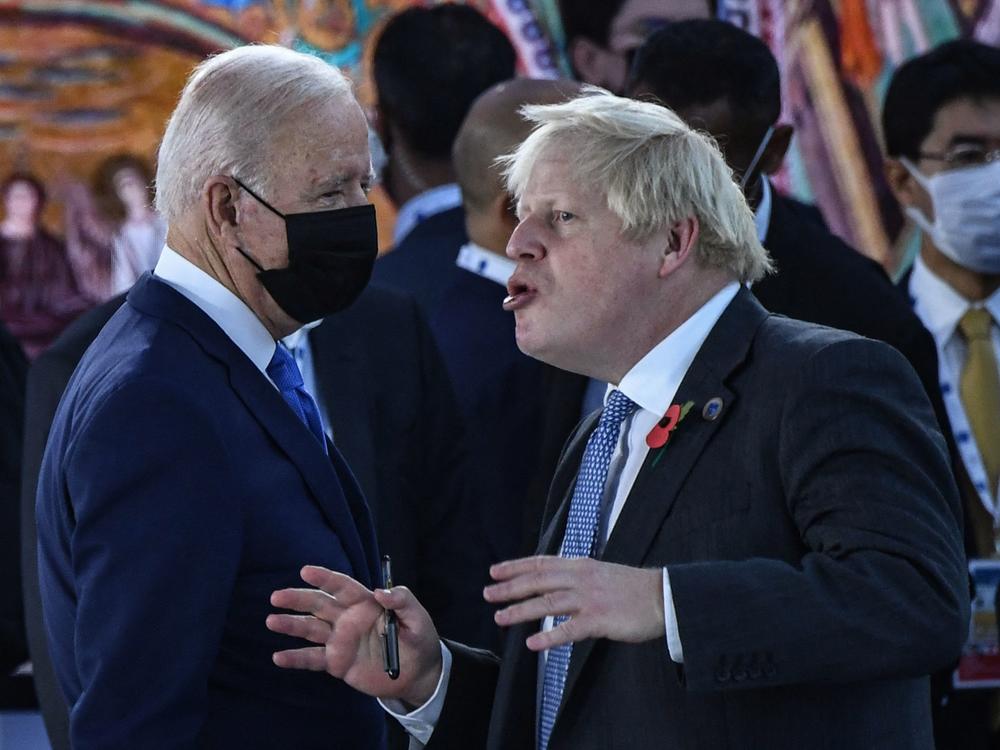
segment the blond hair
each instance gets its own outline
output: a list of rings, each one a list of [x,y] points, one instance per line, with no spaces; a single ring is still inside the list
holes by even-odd
[[[535,126],[533,132],[514,152],[500,159],[509,191],[519,199],[535,162],[554,147],[572,155],[572,170],[581,184],[604,191],[609,209],[621,220],[625,236],[640,240],[687,217],[696,216],[701,227],[694,255],[704,266],[727,269],[743,282],[756,282],[772,269],[770,258],[758,239],[753,214],[712,137],[692,129],[671,110],[659,105],[622,98],[592,86],[577,97],[561,104],[524,106],[521,114]]]

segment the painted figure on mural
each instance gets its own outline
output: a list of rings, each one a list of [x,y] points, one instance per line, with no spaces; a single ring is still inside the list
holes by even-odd
[[[3,205],[3,218],[0,222],[0,320],[19,341],[30,359],[38,355],[76,315],[88,306],[88,301],[79,291],[64,243],[42,228],[40,217],[46,201],[46,190],[37,178],[27,173],[15,173],[6,178],[0,186],[0,199]]]
[[[67,243],[79,284],[84,292],[96,302],[129,289],[143,273],[152,269],[158,259],[166,238],[166,225],[152,207],[153,195],[152,174],[144,161],[132,155],[121,154],[107,158],[99,165],[93,180],[93,194],[80,184],[69,186],[65,191]]]

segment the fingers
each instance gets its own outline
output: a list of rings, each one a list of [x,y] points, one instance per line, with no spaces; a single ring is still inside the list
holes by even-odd
[[[287,650],[274,653],[272,657],[274,663],[278,666],[283,668],[313,671],[325,671],[327,666],[326,662],[325,651],[324,647],[309,647],[299,649]]]
[[[314,617],[282,614],[272,614],[267,617],[266,624],[269,629],[275,632],[307,640],[315,644],[325,644],[332,634],[333,630],[330,624]]]
[[[520,623],[540,620],[548,616],[566,615],[571,616],[577,613],[579,607],[577,598],[573,592],[563,590],[559,590],[523,601],[498,611],[495,615],[495,620],[497,624],[504,627]]]
[[[344,608],[338,600],[323,591],[314,589],[283,589],[272,593],[270,601],[273,606],[306,614],[310,614],[329,622],[334,622]]]
[[[365,600],[371,596],[371,592],[357,581],[349,576],[318,566],[308,565],[302,568],[300,575],[304,581],[334,597],[344,606],[348,607]]]
[[[579,582],[579,578],[587,561],[563,559],[555,557],[536,557],[504,562],[491,567],[491,576],[499,582],[484,589],[484,597],[488,602],[497,603],[519,600],[534,596],[548,594],[555,591],[574,588]]]
[[[590,637],[580,625],[580,619],[569,619],[553,629],[536,633],[526,640],[526,645],[530,650],[538,652],[553,648],[564,644],[578,641]]]
[[[372,592],[375,600],[378,605],[385,609],[393,610],[397,615],[400,623],[409,627],[415,626],[420,620],[419,614],[425,611],[411,591],[406,586],[397,586],[390,590],[377,589]]]

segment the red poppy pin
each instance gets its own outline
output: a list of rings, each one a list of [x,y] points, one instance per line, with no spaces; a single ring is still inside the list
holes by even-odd
[[[646,442],[648,447],[653,450],[662,448],[667,444],[672,433],[687,415],[694,405],[694,401],[688,401],[682,405],[678,404],[672,404],[661,418],[646,436]],[[659,455],[655,460],[659,461]]]

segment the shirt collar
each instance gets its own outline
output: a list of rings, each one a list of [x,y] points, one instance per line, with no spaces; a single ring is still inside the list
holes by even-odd
[[[320,320],[311,322],[302,326],[303,327],[283,338],[282,342],[288,350],[294,353],[296,350],[305,348],[309,346],[308,336],[309,332],[321,325],[324,320]]]
[[[406,237],[419,223],[432,216],[460,205],[462,201],[460,187],[455,183],[449,183],[429,189],[418,194],[406,202],[398,211],[394,231],[393,241],[396,245]]]
[[[154,269],[155,276],[181,293],[210,317],[262,373],[266,373],[266,368],[273,356],[276,344],[271,335],[250,308],[223,284],[169,247],[165,246]]]
[[[456,265],[466,270],[488,279],[504,287],[516,268],[516,263],[511,259],[485,249],[474,243],[470,242],[462,246],[456,259]]]
[[[771,218],[772,204],[772,190],[769,181],[763,177],[760,177],[761,187],[761,197],[755,213],[755,222],[758,239],[763,244],[767,235]]]
[[[933,272],[918,254],[914,263],[909,285],[909,292],[913,299],[916,312],[937,341],[947,341],[954,333],[960,320],[967,310],[974,306],[981,306],[968,300]],[[1000,321],[1000,290],[997,290],[980,305],[989,310],[995,321]]]
[[[738,293],[740,286],[736,281],[728,284],[632,367],[624,377],[618,387],[624,394],[643,409],[660,417],[667,411],[690,366],[705,340],[725,310]],[[604,403],[614,387],[609,385]]]

